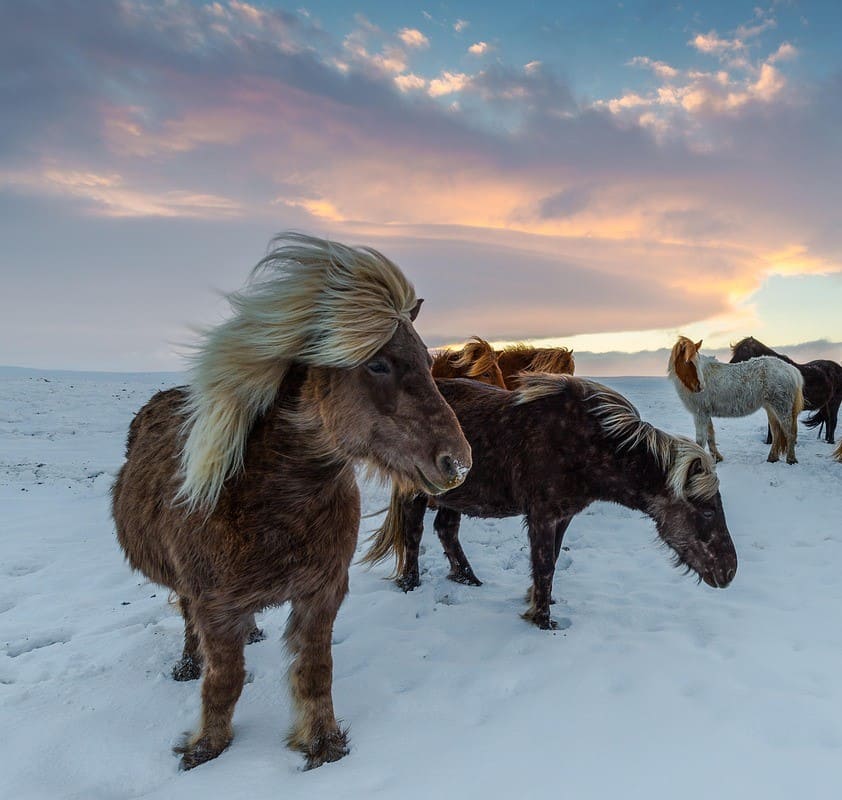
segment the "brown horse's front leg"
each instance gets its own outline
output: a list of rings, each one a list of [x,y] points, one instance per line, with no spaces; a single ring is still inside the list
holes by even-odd
[[[190,769],[216,757],[227,748],[233,736],[231,721],[235,705],[241,693],[245,677],[244,655],[245,631],[245,617],[221,619],[219,613],[210,614],[201,606],[196,607],[194,602],[192,616],[201,640],[201,648],[205,658],[205,674],[202,686],[202,718],[198,732],[174,750],[181,755],[181,769]]]
[[[191,603],[186,597],[179,597],[179,605],[184,621],[185,627],[183,652],[180,660],[173,666],[172,677],[177,681],[188,681],[198,679],[201,674],[203,660],[200,646],[199,637],[192,618]]]
[[[396,579],[396,583],[404,592],[408,592],[420,586],[419,560],[420,544],[423,534],[424,518],[429,497],[424,494],[419,494],[404,502],[404,528],[403,532],[404,540],[404,565],[400,575]]]
[[[331,643],[333,624],[347,587],[347,572],[343,586],[331,589],[318,595],[294,600],[285,635],[288,648],[293,655],[289,676],[293,706],[296,719],[287,739],[288,746],[305,754],[308,770],[339,759],[348,754],[347,732],[340,729],[334,714],[332,695],[332,662]]]
[[[452,581],[468,585],[481,586],[482,582],[475,575],[458,538],[461,514],[451,509],[440,507],[434,521],[434,527],[450,564],[451,569],[448,578]]]
[[[551,619],[549,608],[555,567],[556,551],[557,540],[555,522],[547,519],[536,520],[531,516],[528,520],[528,528],[531,554],[533,582],[530,607],[523,615],[524,619],[529,620],[542,629],[555,629],[558,625]]]

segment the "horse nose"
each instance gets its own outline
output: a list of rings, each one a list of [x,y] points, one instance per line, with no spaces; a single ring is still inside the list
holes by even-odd
[[[737,564],[736,559],[733,564],[726,569],[726,584],[730,584],[735,576],[737,569]]]
[[[450,453],[441,453],[436,460],[436,464],[440,472],[451,487],[462,483],[470,468],[470,464],[465,464],[456,457]]]

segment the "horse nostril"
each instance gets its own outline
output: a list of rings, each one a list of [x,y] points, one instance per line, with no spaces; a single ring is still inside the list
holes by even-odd
[[[437,465],[442,474],[449,479],[451,479],[455,477],[457,473],[455,460],[448,454],[443,454],[438,457]]]
[[[447,452],[437,457],[436,464],[441,474],[449,483],[456,484],[461,483],[464,479],[469,469],[469,464],[467,465]]]

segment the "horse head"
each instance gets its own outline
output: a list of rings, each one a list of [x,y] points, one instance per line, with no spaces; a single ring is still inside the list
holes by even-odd
[[[672,349],[670,357],[669,370],[674,373],[688,390],[695,393],[701,391],[703,387],[700,372],[698,366],[698,355],[703,339],[695,343],[687,337],[679,336],[678,340]]]

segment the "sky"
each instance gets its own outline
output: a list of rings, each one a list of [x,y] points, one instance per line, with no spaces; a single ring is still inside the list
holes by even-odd
[[[842,4],[835,2],[489,2],[412,4],[377,1],[301,3],[169,0],[0,2],[0,364],[73,369],[178,370],[195,331],[225,318],[225,293],[239,289],[276,232],[292,229],[380,249],[403,267],[426,302],[416,324],[429,346],[439,346],[479,335],[496,342],[519,340],[564,344],[580,351],[620,354],[669,348],[680,331],[717,350],[749,333],[774,346],[842,358],[842,91]]]

